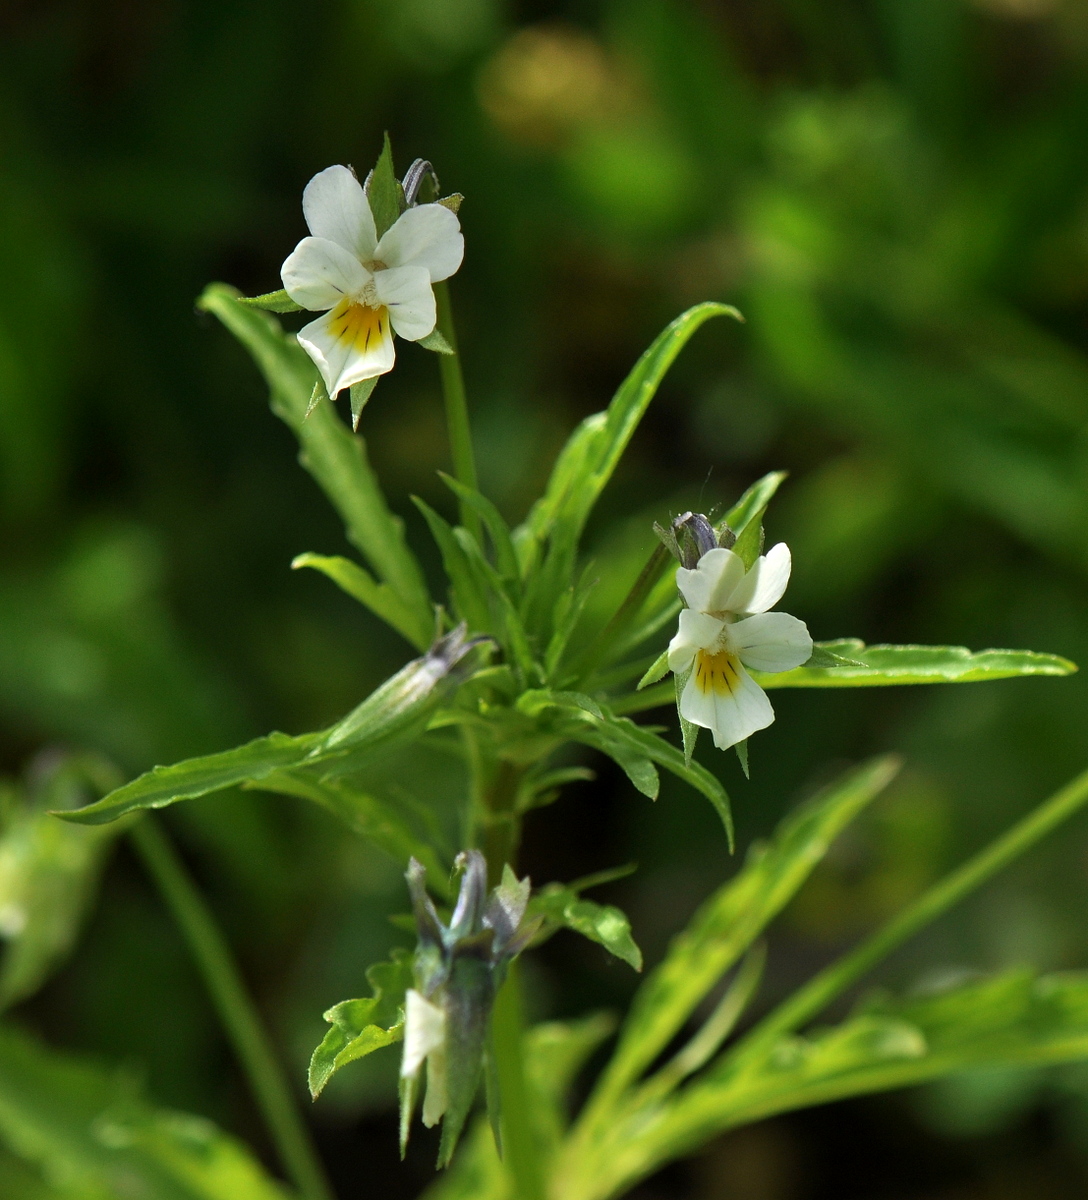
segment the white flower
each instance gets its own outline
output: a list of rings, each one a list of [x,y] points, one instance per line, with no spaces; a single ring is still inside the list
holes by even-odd
[[[432,284],[447,278],[459,268],[463,255],[463,239],[456,214],[440,204],[421,204],[405,211],[379,240],[368,200],[351,169],[337,164],[313,176],[303,194],[303,211],[312,236],[304,238],[283,264],[281,277],[288,296],[303,308],[324,314],[300,330],[297,339],[317,365],[331,398],[341,389],[392,370],[394,360],[393,333],[413,342],[425,337],[435,329],[436,309]]]
[[[446,1080],[446,1015],[444,1009],[426,999],[422,994],[411,988],[406,993],[404,1041],[401,1070],[401,1078],[416,1080],[425,1060],[428,1064],[427,1090],[423,1111],[423,1122],[428,1128],[436,1125],[446,1110],[448,1103]]]
[[[790,575],[791,559],[787,545],[779,542],[746,573],[742,559],[730,549],[714,548],[703,555],[694,569],[677,569],[677,585],[688,607],[680,612],[679,629],[669,646],[668,661],[670,669],[679,675],[694,667],[680,698],[680,715],[689,722],[712,731],[716,747],[726,749],[773,723],[774,712],[764,690],[749,676],[745,666],[761,672],[782,672],[802,665],[812,654],[813,642],[804,623],[788,614],[767,611],[782,598]]]

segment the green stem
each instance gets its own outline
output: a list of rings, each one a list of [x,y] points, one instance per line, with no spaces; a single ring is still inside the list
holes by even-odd
[[[253,1003],[247,993],[228,946],[211,913],[169,840],[149,814],[129,829],[133,844],[182,932],[248,1080],[288,1174],[306,1200],[333,1200],[333,1194],[290,1088]]]
[[[496,999],[493,1016],[493,1041],[501,1100],[501,1123],[504,1165],[512,1178],[518,1200],[544,1200],[545,1188],[536,1135],[531,1119],[533,1110],[525,1070],[525,1022],[519,966],[514,962]]]
[[[998,872],[1076,812],[1088,801],[1088,771],[1081,774],[988,846],[927,891],[899,915],[840,960],[819,973],[751,1030],[729,1057],[729,1065],[742,1064],[759,1055],[783,1035],[792,1032],[821,1012],[826,1006],[896,948]]]
[[[478,492],[478,482],[464,382],[452,312],[452,307],[448,280],[434,284],[437,307],[437,328],[455,353],[438,355],[452,461],[455,475],[459,482]],[[461,523],[479,539],[480,533],[480,518],[474,510],[462,500],[460,504]]]

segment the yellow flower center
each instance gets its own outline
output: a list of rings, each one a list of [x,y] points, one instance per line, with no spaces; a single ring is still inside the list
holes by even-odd
[[[385,306],[373,307],[344,298],[330,314],[328,328],[335,339],[351,345],[358,353],[366,353],[372,345],[377,346],[386,337],[388,330],[388,314]]]
[[[714,653],[701,649],[696,655],[694,677],[697,686],[703,694],[714,693],[721,695],[732,695],[740,684],[739,671],[739,662],[736,656],[726,651]]]

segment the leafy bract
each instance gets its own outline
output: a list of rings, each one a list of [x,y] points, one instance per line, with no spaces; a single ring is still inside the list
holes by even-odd
[[[574,887],[550,883],[533,896],[528,911],[531,916],[543,918],[550,928],[566,927],[597,943],[638,971],[642,969],[642,953],[633,939],[629,920],[618,907],[603,905],[582,898]]]
[[[807,665],[777,674],[752,673],[763,688],[880,686],[952,682],[958,683],[1026,676],[1065,676],[1078,670],[1075,664],[1057,655],[1021,650],[986,650],[975,652],[956,646],[881,645],[869,646],[855,638],[817,643],[817,648],[847,661],[829,665]]]
[[[886,786],[898,769],[897,759],[883,758],[852,770],[784,820],[769,845],[754,845],[742,870],[703,905],[684,931],[674,941],[665,960],[654,970],[639,990],[621,1035],[620,1044],[601,1085],[609,1095],[634,1081],[665,1047],[724,973],[737,963],[759,934],[796,893],[841,830]]]
[[[368,461],[365,442],[342,423],[320,385],[315,366],[292,335],[286,334],[272,315],[243,306],[236,290],[222,284],[211,284],[200,297],[197,306],[216,315],[251,354],[270,388],[272,410],[292,429],[301,444],[301,462],[320,485],[344,521],[349,538],[364,555],[380,581],[388,585],[405,609],[404,621],[413,629],[413,644],[426,645],[433,630],[432,608],[419,564],[407,545],[401,520],[390,512]]]
[[[366,973],[373,994],[370,998],[346,1000],[328,1010],[323,1016],[332,1026],[314,1052],[310,1064],[308,1078],[311,1093],[315,1099],[338,1070],[378,1049],[402,1041],[405,994],[412,985],[412,957],[407,951],[396,950],[389,961],[373,965]]]
[[[87,1189],[73,1192],[76,1197],[145,1197],[149,1200],[287,1200],[288,1192],[270,1177],[244,1147],[203,1118],[153,1107],[141,1096],[130,1076],[109,1072],[85,1060],[51,1051],[27,1036],[8,1028],[0,1030],[0,1140],[20,1157],[39,1166],[48,1180]]]

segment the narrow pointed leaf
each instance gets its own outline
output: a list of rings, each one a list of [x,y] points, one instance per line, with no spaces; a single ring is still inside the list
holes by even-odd
[[[607,1097],[634,1080],[664,1049],[724,973],[735,965],[770,921],[796,893],[841,830],[887,785],[899,767],[896,760],[884,757],[851,771],[782,821],[770,845],[753,847],[743,868],[702,906],[684,932],[675,939],[664,962],[655,969],[639,990],[622,1033],[620,1045],[601,1085]]]
[[[394,224],[405,208],[405,200],[401,183],[396,177],[389,135],[385,133],[383,141],[383,148],[377,163],[366,180],[366,193],[374,220],[377,234],[379,238]]]
[[[430,351],[442,354],[451,355],[457,353],[437,327],[431,333],[422,338],[416,340],[415,344]]]
[[[351,385],[349,390],[350,398],[350,407],[353,431],[357,431],[363,409],[369,400],[380,378],[376,376]]]
[[[270,388],[272,411],[292,429],[301,444],[301,461],[342,517],[350,539],[362,553],[379,579],[397,593],[416,626],[429,628],[432,617],[431,604],[420,566],[406,543],[402,521],[390,512],[368,460],[365,441],[346,428],[320,386],[315,366],[293,336],[285,333],[273,316],[241,305],[237,291],[223,284],[210,284],[198,301],[199,308],[214,314],[251,354]],[[310,409],[315,387],[320,387],[320,401]]]
[[[371,574],[358,564],[341,556],[326,556],[308,552],[297,556],[291,563],[292,569],[311,568],[318,570],[392,627],[417,649],[422,651],[429,645],[434,627],[423,627],[418,620],[418,613],[405,607],[392,589],[386,584],[379,584]]]
[[[323,1018],[333,1026],[313,1053],[309,1069],[309,1085],[312,1096],[316,1099],[333,1075],[343,1067],[383,1047],[402,1040],[405,994],[412,985],[412,962],[410,952],[395,949],[390,961],[372,965],[365,974],[373,995],[367,998],[343,1001],[328,1010]]]
[[[751,673],[765,689],[788,687],[854,687],[941,683],[960,683],[1026,676],[1065,676],[1078,670],[1075,664],[1057,655],[1021,650],[986,650],[975,652],[956,646],[879,645],[868,646],[856,639],[841,639],[836,641],[819,643],[817,647],[850,661],[842,666],[806,666],[775,674]]]

